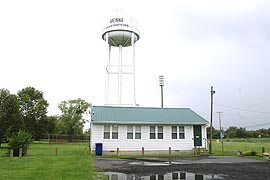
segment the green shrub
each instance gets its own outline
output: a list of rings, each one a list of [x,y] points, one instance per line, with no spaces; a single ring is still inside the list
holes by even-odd
[[[13,149],[13,155],[15,156],[19,156],[19,149],[22,148],[22,156],[24,156],[27,152],[26,153],[28,146],[29,148],[30,143],[34,142],[33,141],[32,136],[30,133],[20,130],[17,134],[12,135],[12,137],[10,138],[8,138],[8,150]]]
[[[245,156],[256,156],[257,154],[257,152],[255,151],[245,151],[240,153],[242,154],[240,155]]]

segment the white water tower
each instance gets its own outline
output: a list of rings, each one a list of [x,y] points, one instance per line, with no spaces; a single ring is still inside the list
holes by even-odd
[[[108,21],[108,25],[102,32],[102,39],[106,42],[107,46],[107,61],[106,65],[105,90],[105,105],[116,105],[123,106],[121,105],[136,106],[135,83],[135,44],[140,38],[138,29],[136,27],[136,21],[131,17],[126,15],[125,12],[120,10],[115,13]]]

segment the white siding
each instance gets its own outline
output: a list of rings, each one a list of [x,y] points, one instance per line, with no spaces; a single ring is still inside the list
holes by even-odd
[[[92,124],[91,129],[91,146],[92,150],[95,150],[95,143],[103,143],[103,151],[116,151],[118,147],[120,151],[141,151],[143,146],[145,151],[164,150],[169,150],[170,146],[172,151],[191,150],[194,148],[193,135],[193,125],[188,125],[184,126],[185,128],[185,139],[171,139],[171,125],[159,125],[163,126],[163,139],[157,139],[157,133],[156,135],[156,139],[150,139],[150,125],[141,125],[141,139],[127,139],[127,125],[118,125],[118,139],[103,139],[103,133],[104,125],[100,124]],[[205,143],[204,139],[206,136],[206,126],[202,126],[202,137],[203,141],[202,143],[202,147],[205,147]]]

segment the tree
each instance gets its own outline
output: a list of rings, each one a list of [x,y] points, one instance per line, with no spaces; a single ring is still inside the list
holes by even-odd
[[[27,131],[28,131],[33,134],[34,139],[40,139],[46,133],[42,127],[43,124],[45,120],[46,122],[47,115],[46,117],[48,104],[47,102],[44,98],[43,96],[43,92],[39,91],[32,87],[27,87],[18,92],[18,96],[20,107],[25,124],[25,127]]]
[[[18,133],[12,135],[12,137],[8,138],[8,146],[9,150],[12,149],[13,149],[13,155],[15,156],[19,156],[19,149],[22,148],[22,154],[23,156],[26,155],[27,149],[29,146],[33,141],[32,136],[31,134],[21,130],[19,130]]]
[[[215,139],[219,139],[220,137],[220,131],[216,129],[213,127],[212,128],[212,138]],[[210,127],[207,127],[207,137],[210,141],[210,131],[211,133],[210,129],[211,131]]]
[[[11,95],[6,96],[5,99],[2,100],[0,108],[1,116],[0,114],[1,128],[1,141],[7,137],[9,137],[16,132],[17,132],[21,129],[24,129],[24,124],[22,116],[20,111],[19,106],[18,100],[16,95],[11,94]]]
[[[236,137],[241,138],[246,138],[247,137],[247,133],[245,128],[240,127],[240,129],[239,127],[236,131]]]
[[[0,125],[1,123],[0,130],[0,146],[1,148],[1,143],[3,139],[3,138],[5,135],[7,128],[7,124],[5,119],[3,118],[2,117],[2,105],[7,96],[11,95],[10,94],[10,92],[6,89],[0,89]]]
[[[235,138],[236,136],[237,127],[231,126],[225,131],[225,136],[229,138]]]
[[[0,89],[0,107],[2,103],[2,102],[6,97],[10,95],[10,94],[9,90],[5,89]]]
[[[79,135],[83,133],[83,124],[88,121],[83,118],[83,115],[87,114],[91,105],[91,104],[82,99],[79,98],[77,99],[66,101],[62,101],[58,106],[62,113],[62,114],[59,119],[60,120],[59,125],[59,133],[63,134],[74,135]]]
[[[260,135],[262,136],[260,137],[269,138],[270,136],[270,128],[266,129],[262,129],[264,128],[257,130],[258,131],[257,134],[257,138],[259,134]]]
[[[232,126],[228,128],[225,132],[226,137],[231,138],[244,138],[251,137],[253,136],[251,131],[246,131],[246,129],[241,127],[239,128]]]
[[[40,120],[39,126],[42,130],[43,134],[43,137],[41,138],[47,138],[48,133],[49,134],[53,134],[57,133],[57,125],[58,117],[56,116],[47,116],[45,120],[44,118],[41,122]]]

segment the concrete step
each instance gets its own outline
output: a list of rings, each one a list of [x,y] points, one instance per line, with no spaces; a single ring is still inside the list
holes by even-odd
[[[193,150],[195,155],[201,155],[199,156],[209,155],[209,151],[207,149],[203,148],[194,148]]]

